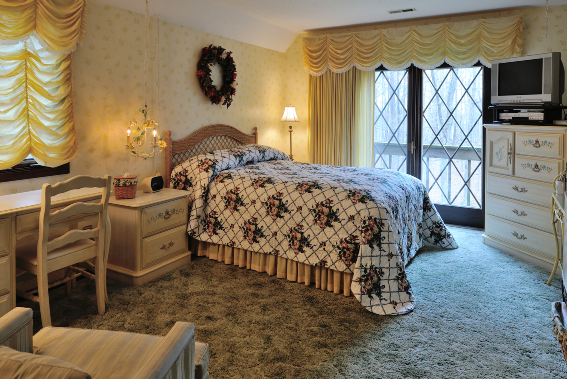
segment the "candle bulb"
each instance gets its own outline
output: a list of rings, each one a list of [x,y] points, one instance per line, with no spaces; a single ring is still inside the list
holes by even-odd
[[[131,131],[129,127],[127,130],[127,145],[130,146],[131,146],[131,137],[130,135]]]
[[[157,134],[157,132],[154,128],[153,133],[153,146],[156,146]]]

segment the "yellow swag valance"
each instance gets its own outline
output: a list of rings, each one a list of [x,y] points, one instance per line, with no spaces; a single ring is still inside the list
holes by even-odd
[[[381,65],[391,70],[405,69],[412,64],[423,69],[431,69],[437,67],[445,62],[454,67],[470,67],[479,61],[487,67],[493,60],[522,55],[524,23],[520,16],[513,17],[485,19],[469,21],[376,30],[351,33],[305,37],[303,41],[304,67],[307,72],[315,76],[321,75],[328,69],[336,73],[344,72],[353,67],[365,71],[373,70]]]
[[[86,0],[0,0],[0,43],[4,44],[8,41],[16,41],[21,40],[35,32],[41,42],[54,52],[69,53],[74,50],[77,44],[82,41],[85,32]]]

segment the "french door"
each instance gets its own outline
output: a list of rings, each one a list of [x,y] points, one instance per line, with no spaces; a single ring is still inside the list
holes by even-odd
[[[430,196],[445,222],[480,227],[484,226],[483,207],[483,166],[482,162],[483,122],[491,122],[487,118],[489,70],[482,67],[460,68],[445,67],[431,70],[421,70],[412,66],[408,70],[396,71],[377,70],[375,76],[374,163],[375,167],[391,169],[407,173],[421,179],[427,187]]]

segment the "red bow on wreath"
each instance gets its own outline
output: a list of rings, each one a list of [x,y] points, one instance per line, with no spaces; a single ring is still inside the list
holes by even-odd
[[[232,102],[232,98],[235,94],[237,85],[236,80],[237,74],[234,60],[231,56],[232,52],[227,52],[223,47],[210,45],[202,49],[202,54],[197,66],[197,75],[201,88],[206,96],[210,99],[212,104],[221,104],[229,107]],[[218,90],[214,84],[213,86],[211,75],[211,67],[218,63],[222,69],[223,86]]]

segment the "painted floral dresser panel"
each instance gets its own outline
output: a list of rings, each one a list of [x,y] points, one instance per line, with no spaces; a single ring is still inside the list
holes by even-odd
[[[422,182],[410,176],[390,170],[329,166],[291,162],[285,154],[277,150],[259,145],[249,145],[241,148],[217,151],[192,158],[174,169],[171,178],[172,188],[191,190],[194,199],[188,227],[189,234],[200,240],[283,257],[315,266],[323,266],[334,270],[353,273],[352,292],[365,308],[377,314],[399,314],[411,311],[416,303],[404,267],[424,243],[438,245],[444,248],[457,248],[456,243],[432,204]]]

